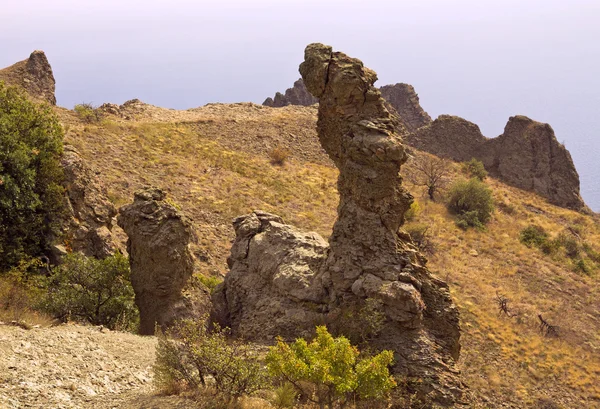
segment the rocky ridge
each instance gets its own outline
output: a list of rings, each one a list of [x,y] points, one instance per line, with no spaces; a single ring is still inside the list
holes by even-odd
[[[283,95],[278,91],[273,98],[270,97],[265,100],[262,105],[272,107],[281,107],[289,105],[296,105],[309,106],[318,103],[318,99],[311,95],[306,88],[301,78],[294,83],[292,88],[288,88]]]
[[[422,127],[432,122],[431,116],[420,106],[419,98],[412,85],[402,83],[398,83],[393,85],[386,85],[379,88],[383,98],[387,101],[396,112],[400,120],[409,132],[413,132]]]
[[[234,220],[236,237],[228,263],[231,269],[213,295],[215,317],[223,324],[230,326],[236,335],[255,340],[268,340],[278,335],[292,338],[310,333],[316,322],[328,321],[349,306],[370,298],[378,301],[387,322],[372,344],[396,351],[396,373],[412,377],[428,377],[433,379],[419,391],[442,404],[449,404],[460,398],[461,388],[454,366],[460,352],[458,312],[450,297],[447,285],[431,275],[425,266],[425,260],[413,247],[408,237],[397,233],[413,198],[401,187],[400,168],[407,158],[399,131],[403,127],[388,110],[378,90],[372,86],[377,75],[360,62],[321,44],[307,46],[300,70],[307,88],[319,101],[318,137],[323,147],[340,171],[338,186],[340,197],[338,216],[328,245],[317,233],[305,233],[287,225],[277,216],[259,211]]]
[[[52,105],[56,105],[55,88],[55,81],[51,67],[45,54],[43,51],[36,50],[32,52],[28,59],[19,62],[9,67],[0,70],[0,81],[5,81],[8,85],[18,86],[24,89],[29,95],[35,99],[50,103]]]
[[[509,184],[522,189],[532,191],[546,198],[555,205],[576,210],[587,210],[586,206],[580,195],[580,184],[578,175],[569,152],[557,139],[550,125],[537,122],[525,116],[510,117],[503,134],[495,138],[487,138],[481,134],[478,126],[462,118],[448,115],[441,115],[435,121],[411,134],[407,138],[407,143],[414,147],[442,157],[446,157],[456,161],[463,161],[475,158],[482,161],[487,171],[493,176]]]

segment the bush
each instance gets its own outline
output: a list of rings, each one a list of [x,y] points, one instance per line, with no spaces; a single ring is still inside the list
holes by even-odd
[[[462,228],[475,227],[482,228],[490,219],[494,209],[492,191],[483,182],[476,178],[468,180],[459,180],[453,183],[449,190],[447,206],[450,211],[458,215],[457,225]]]
[[[113,256],[100,260],[77,253],[73,253],[64,257],[63,264],[55,268],[52,275],[48,278],[46,284],[48,292],[41,306],[44,310],[62,321],[74,319],[88,322],[95,325],[103,325],[111,329],[119,328],[134,331],[138,321],[138,312],[134,302],[134,292],[129,279],[129,263],[126,257],[118,253]]]
[[[173,390],[177,390],[181,384],[190,389],[196,389],[202,386],[206,386],[208,376],[213,378],[217,390],[227,398],[232,398],[236,400],[243,395],[252,394],[266,385],[267,378],[250,346],[238,340],[227,340],[228,331],[215,324],[215,328],[211,332],[208,328],[206,318],[199,321],[189,320],[181,321],[165,334],[160,335],[156,353],[156,361],[153,368],[155,385],[159,390],[167,392]]]
[[[469,161],[463,162],[462,167],[464,171],[468,173],[470,177],[476,178],[482,181],[487,177],[488,173],[485,168],[482,162],[474,158]]]
[[[523,229],[520,233],[520,241],[524,244],[529,247],[541,247],[548,242],[548,235],[546,231],[541,226],[535,225],[531,225]]]
[[[293,385],[288,382],[284,382],[281,386],[277,387],[274,391],[274,396],[271,402],[275,407],[279,409],[288,408],[293,408],[296,402],[297,396],[297,392]]]
[[[39,259],[27,259],[21,261],[19,264],[0,277],[0,319],[7,319],[22,323],[24,317],[33,313],[33,307],[38,299],[42,296],[42,291],[37,284],[35,278],[34,273],[43,265]]]
[[[371,298],[367,298],[356,303],[350,305],[339,311],[339,315],[335,315],[329,324],[331,331],[334,335],[341,335],[347,337],[353,344],[363,344],[377,336],[383,328],[385,321],[385,315],[382,311],[382,302]]]
[[[276,165],[282,166],[290,156],[290,151],[286,148],[281,146],[277,146],[269,152],[269,156],[270,158],[272,163]]]
[[[569,234],[564,233],[560,233],[556,240],[558,244],[564,248],[567,256],[572,259],[576,259],[580,254],[581,249],[578,242],[576,238]]]
[[[79,104],[75,105],[74,110],[78,116],[83,122],[90,123],[94,123],[102,121],[103,116],[102,112],[98,108],[94,106],[90,103],[84,103]]]
[[[405,213],[404,218],[405,216],[405,221],[411,221],[418,217],[421,213],[422,212],[422,208],[418,201],[414,200],[411,205],[410,207]]]
[[[414,224],[406,225],[405,229],[409,234],[413,242],[417,247],[417,248],[423,252],[431,254],[434,252],[434,246],[431,240],[431,236],[429,230],[431,225],[423,223],[418,223]]]
[[[388,369],[393,360],[393,352],[385,351],[371,357],[361,357],[359,351],[344,337],[334,338],[323,325],[316,329],[317,336],[309,343],[303,339],[297,339],[293,344],[287,344],[280,338],[275,346],[271,347],[266,359],[269,373],[275,377],[291,383],[303,397],[325,408],[344,407],[349,401],[364,400],[380,400],[386,397],[391,389],[397,386]]]
[[[17,265],[20,260],[38,256],[48,249],[50,237],[59,232],[62,215],[65,209],[63,197],[63,173],[60,162],[63,146],[63,131],[56,117],[48,106],[37,105],[29,101],[23,93],[15,88],[6,86],[0,81],[0,271],[5,271]]]

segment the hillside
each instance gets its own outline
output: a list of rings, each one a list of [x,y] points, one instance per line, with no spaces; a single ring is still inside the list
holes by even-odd
[[[571,261],[563,256],[547,256],[535,248],[528,248],[519,242],[520,231],[531,224],[540,225],[555,235],[569,227],[579,229],[583,240],[598,249],[600,230],[597,218],[551,205],[538,196],[489,179],[497,204],[497,210],[486,231],[459,230],[443,205],[428,201],[419,187],[410,189],[424,209],[415,222],[430,224],[435,250],[429,261],[430,268],[447,281],[460,309],[463,333],[460,365],[464,380],[477,400],[490,407],[536,407],[541,398],[567,407],[600,408],[600,314],[600,300],[597,269],[587,274],[575,272]],[[328,236],[335,218],[337,172],[321,151],[315,133],[316,109],[309,107],[290,106],[276,109],[251,104],[211,105],[186,111],[172,111],[134,102],[120,107],[118,116],[108,115],[99,123],[83,124],[72,111],[57,109],[68,130],[66,141],[74,145],[88,161],[99,169],[114,203],[119,206],[130,201],[136,188],[149,184],[163,187],[195,221],[205,256],[205,274],[221,275],[227,272],[226,261],[233,237],[231,218],[260,208],[280,215],[289,223]],[[537,314],[561,328],[557,339],[540,336]],[[519,316],[512,318],[498,314],[497,293],[506,296]],[[283,166],[272,165],[269,154],[277,147],[289,150],[290,157]],[[411,173],[410,162],[403,170]],[[455,166],[454,178],[461,170]]]

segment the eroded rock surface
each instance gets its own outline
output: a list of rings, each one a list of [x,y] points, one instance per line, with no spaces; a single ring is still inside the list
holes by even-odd
[[[293,88],[288,88],[283,95],[278,91],[273,98],[269,97],[263,103],[263,105],[273,107],[281,107],[289,105],[298,105],[309,106],[318,103],[318,99],[311,95],[306,88],[301,78],[294,83]]]
[[[379,91],[373,85],[377,75],[360,62],[321,44],[311,44],[306,49],[300,72],[309,91],[319,99],[318,134],[321,144],[340,171],[338,185],[340,204],[329,246],[316,233],[303,233],[283,223],[279,217],[261,211],[235,219],[236,238],[229,262],[231,270],[213,296],[215,316],[224,324],[230,325],[235,333],[250,339],[271,340],[278,335],[290,338],[306,335],[320,322],[326,322],[348,307],[368,298],[376,300],[386,321],[380,334],[370,342],[377,347],[396,351],[396,373],[429,380],[418,389],[421,394],[428,394],[440,404],[451,404],[461,395],[461,386],[454,364],[460,353],[458,312],[450,297],[447,285],[432,276],[425,267],[425,259],[415,250],[408,237],[398,232],[405,213],[412,201],[411,195],[402,188],[399,170],[407,158],[399,132],[405,132],[402,124],[389,112]]]
[[[432,122],[432,120],[428,113],[424,111],[420,104],[418,96],[413,86],[405,83],[396,83],[398,84],[384,86],[379,89],[383,98],[394,108],[399,118],[408,131],[412,132]]]
[[[65,224],[66,231],[64,243],[58,243],[54,248],[56,259],[70,247],[70,250],[80,252],[88,256],[103,258],[115,253],[120,248],[120,244],[113,234],[113,219],[117,213],[115,206],[108,200],[106,189],[95,171],[87,165],[76,150],[72,146],[66,145],[61,162],[64,170],[66,191],[70,218]]]
[[[585,204],[580,195],[580,184],[578,175],[569,152],[557,139],[550,125],[537,122],[525,116],[515,116],[510,118],[502,134],[495,138],[487,138],[482,135],[477,125],[456,116],[442,115],[429,125],[421,128],[407,137],[407,141],[410,145],[422,150],[458,161],[463,161],[476,158],[482,161],[487,171],[493,176],[513,186],[537,193],[556,205],[577,210],[587,210]]]
[[[155,188],[146,188],[135,193],[134,202],[121,208],[118,218],[118,223],[128,235],[127,247],[131,270],[131,280],[135,293],[135,300],[140,312],[140,335],[153,335],[157,324],[164,328],[172,324],[177,319],[189,317],[199,317],[209,310],[209,297],[207,292],[200,284],[190,280],[194,271],[193,245],[197,240],[190,220],[166,200],[166,195],[162,190]]]
[[[4,81],[8,84],[21,87],[31,96],[35,99],[47,102],[52,105],[56,105],[55,88],[55,81],[51,67],[44,52],[37,50],[32,53],[28,59],[19,62],[9,67],[0,70],[0,81]]]

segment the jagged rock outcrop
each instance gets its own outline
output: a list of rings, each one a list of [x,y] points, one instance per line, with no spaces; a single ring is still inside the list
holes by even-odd
[[[407,137],[407,143],[419,149],[458,161],[463,161],[475,158],[482,161],[487,171],[493,176],[513,186],[537,193],[556,205],[577,210],[588,209],[580,195],[580,184],[578,175],[569,152],[556,138],[553,130],[550,125],[537,122],[524,116],[515,116],[510,118],[502,134],[495,138],[487,138],[482,135],[477,125],[456,116],[442,115],[429,125],[421,128]]]
[[[215,317],[239,335],[252,339],[265,340],[280,335],[289,338],[305,335],[319,322],[326,322],[345,308],[368,298],[377,300],[386,322],[380,334],[371,341],[374,347],[392,349],[396,354],[396,373],[429,380],[418,389],[441,404],[451,404],[462,394],[455,365],[460,353],[458,312],[450,297],[447,285],[431,275],[425,266],[426,260],[417,252],[407,236],[398,232],[405,213],[412,201],[412,196],[402,188],[399,172],[407,157],[399,132],[406,132],[395,116],[389,112],[380,93],[373,85],[377,75],[358,61],[321,44],[311,44],[306,49],[300,72],[309,91],[319,99],[318,134],[322,146],[339,169],[338,189],[340,196],[337,219],[328,246],[316,233],[301,233],[274,215],[258,212],[235,219],[236,237],[229,262],[231,270],[213,296]]]
[[[35,50],[28,59],[19,62],[9,67],[0,70],[0,81],[4,81],[8,84],[21,87],[32,97],[35,99],[47,102],[52,105],[56,105],[55,88],[55,81],[51,67],[43,51]]]
[[[268,97],[263,103],[263,105],[271,107],[281,107],[289,105],[298,105],[309,106],[318,103],[318,99],[314,97],[307,90],[301,78],[294,83],[293,87],[286,90],[284,95],[279,92],[275,94],[274,98]]]
[[[412,132],[432,122],[431,117],[423,109],[420,105],[419,98],[412,85],[401,83],[383,86],[379,89],[383,98],[394,108],[399,118],[408,131]]]
[[[155,188],[146,188],[135,193],[133,203],[122,207],[119,212],[118,223],[128,235],[127,247],[131,270],[131,280],[135,295],[135,301],[140,313],[140,335],[152,335],[155,331],[155,324],[165,328],[178,319],[189,317],[197,318],[209,311],[210,302],[208,292],[200,285],[190,280],[194,271],[194,259],[192,247],[197,240],[191,221],[171,204],[166,201],[166,195],[162,190]]]
[[[65,222],[65,238],[63,243],[59,243],[54,246],[53,261],[58,262],[61,255],[68,250],[80,252],[88,256],[103,258],[115,253],[121,246],[113,234],[113,218],[117,215],[116,207],[108,200],[106,188],[101,182],[96,172],[87,165],[76,150],[72,146],[66,145],[61,162],[64,170],[65,184],[67,195],[67,206],[69,217]]]

